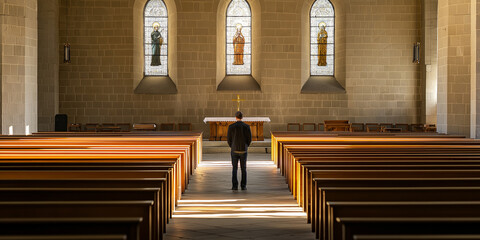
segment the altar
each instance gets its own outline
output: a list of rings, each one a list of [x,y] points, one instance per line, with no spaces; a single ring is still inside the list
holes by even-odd
[[[235,117],[205,117],[204,122],[209,123],[210,127],[210,136],[209,141],[226,141],[227,139],[228,126],[236,121]],[[263,126],[264,122],[270,122],[270,119],[267,117],[245,117],[241,120],[250,126],[252,135],[252,141],[263,141],[264,139],[263,130]]]

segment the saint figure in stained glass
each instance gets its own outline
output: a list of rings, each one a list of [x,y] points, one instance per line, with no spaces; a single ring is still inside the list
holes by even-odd
[[[243,60],[243,56],[244,50],[245,39],[241,31],[242,30],[242,26],[241,24],[237,24],[236,28],[236,32],[234,38],[233,37],[234,55],[234,60],[233,64],[236,65],[242,65],[244,64]]]
[[[163,42],[163,38],[160,31],[159,30],[160,25],[158,22],[154,22],[156,23],[153,23],[153,29],[154,29],[151,34],[152,46],[152,55],[151,66],[157,66],[161,65],[160,54],[161,47]]]
[[[319,32],[317,37],[318,49],[318,66],[327,66],[327,44],[328,34],[325,28],[326,26],[327,25],[323,22],[319,24]]]
[[[313,4],[310,11],[310,72],[311,76],[334,76],[335,54],[335,10],[330,0],[316,0]]]
[[[143,34],[144,44],[144,71],[145,76],[168,76],[168,41],[169,37],[168,24],[168,12],[165,3],[161,0],[148,0],[145,6],[144,13],[144,30]]]
[[[226,46],[226,75],[251,75],[252,53],[252,16],[250,6],[246,0],[231,0],[226,12]]]

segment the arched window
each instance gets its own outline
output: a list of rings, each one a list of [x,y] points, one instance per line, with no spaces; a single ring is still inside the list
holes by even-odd
[[[168,15],[165,3],[161,0],[150,0],[145,4],[144,15],[144,63],[145,67],[144,72],[144,76],[168,76]]]
[[[311,7],[310,16],[310,76],[334,76],[335,50],[335,12],[332,3],[328,0],[316,0]]]
[[[252,75],[251,65],[252,67],[252,18],[250,6],[246,0],[232,0],[229,4],[226,13],[226,75]]]

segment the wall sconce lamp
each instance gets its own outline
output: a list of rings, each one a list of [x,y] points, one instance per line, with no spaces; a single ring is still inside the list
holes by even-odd
[[[414,42],[413,51],[413,63],[418,64],[420,63],[420,42],[416,42],[415,44]]]
[[[68,22],[68,14],[69,0],[66,0],[66,35],[66,41],[64,45],[64,63],[71,63],[70,46],[69,42],[68,41],[68,27],[69,29]]]
[[[70,43],[69,45],[68,40],[64,45],[64,63],[71,63],[70,56]]]

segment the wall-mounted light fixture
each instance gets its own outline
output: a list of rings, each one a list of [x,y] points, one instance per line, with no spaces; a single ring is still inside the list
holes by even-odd
[[[64,45],[64,63],[71,63],[70,56],[70,45],[67,41]]]
[[[64,45],[64,63],[71,63],[70,49],[70,45],[68,41],[68,27],[69,29],[68,22],[68,14],[69,0],[66,0],[66,19],[65,24],[66,22],[66,41]]]
[[[413,51],[413,63],[418,64],[420,63],[420,42],[416,42],[415,44],[414,42]]]

